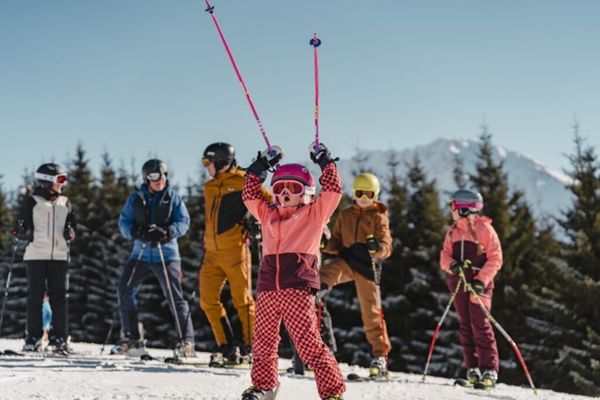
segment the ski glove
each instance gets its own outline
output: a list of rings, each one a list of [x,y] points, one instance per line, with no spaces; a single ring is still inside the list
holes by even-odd
[[[272,146],[270,151],[267,149],[262,152],[258,152],[257,157],[251,165],[247,169],[247,171],[260,178],[263,182],[266,178],[266,172],[273,169],[279,162],[283,157],[284,154],[282,149],[278,146]]]
[[[449,268],[451,272],[455,275],[459,275],[461,270],[464,272],[469,268],[471,264],[470,259],[469,261],[468,259],[463,261],[463,263],[461,263],[455,260],[451,263]]]
[[[381,246],[377,239],[372,235],[368,235],[367,238],[367,246],[370,253],[375,253],[381,250]]]
[[[76,236],[76,232],[75,231],[70,223],[67,223],[65,226],[63,234],[64,239],[68,242],[72,241]]]
[[[323,143],[319,143],[319,147],[317,149],[314,141],[309,147],[310,158],[314,163],[319,165],[322,171],[323,171],[328,164],[334,162],[338,160],[337,158],[332,158],[331,154],[327,147]]]
[[[154,225],[150,225],[147,230],[146,235],[147,240],[153,243],[164,242],[170,240],[171,236],[168,228],[164,228]]]
[[[475,279],[474,278],[471,282],[471,286],[475,292],[479,295],[480,295],[484,294],[485,290],[485,285],[482,281]]]
[[[32,241],[33,239],[32,232],[28,232],[24,225],[24,221],[23,220],[19,220],[11,232],[11,235],[18,240],[25,240]]]

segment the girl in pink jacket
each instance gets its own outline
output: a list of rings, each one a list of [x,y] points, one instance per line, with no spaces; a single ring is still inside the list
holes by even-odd
[[[273,168],[282,157],[282,152],[263,152],[247,170],[242,197],[247,208],[262,225],[263,245],[263,255],[258,273],[255,329],[253,340],[253,361],[251,375],[253,385],[243,393],[242,400],[275,400],[278,388],[278,346],[280,341],[279,330],[282,319],[302,360],[314,371],[319,394],[322,399],[334,400],[341,399],[345,386],[338,364],[320,336],[315,309],[314,293],[320,289],[319,270],[319,246],[324,227],[336,208],[342,196],[341,182],[333,159],[325,146],[321,143],[319,148],[311,151],[310,158],[322,168],[322,174],[319,180],[322,186],[319,196],[315,196],[315,180],[305,166],[298,164],[288,164],[279,166],[274,173],[270,183],[276,204],[271,205],[265,200],[260,191],[268,169]]]
[[[448,288],[453,293],[460,281],[459,273],[462,268],[467,280],[483,302],[487,309],[491,310],[492,298],[494,287],[494,278],[502,265],[502,249],[497,234],[491,224],[492,220],[482,215],[483,199],[479,193],[462,189],[454,193],[450,202],[454,224],[447,230],[440,258],[440,267],[449,273]],[[499,359],[497,345],[492,324],[486,318],[482,309],[472,294],[461,288],[456,297],[454,303],[458,315],[460,340],[463,348],[463,356],[467,373],[467,380],[472,384],[481,383],[488,389],[495,385],[499,368]]]

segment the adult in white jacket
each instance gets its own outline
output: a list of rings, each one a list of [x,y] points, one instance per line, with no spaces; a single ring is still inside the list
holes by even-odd
[[[42,351],[43,324],[42,319],[42,304],[47,292],[53,313],[51,331],[49,335],[49,349],[58,353],[67,353],[67,325],[66,280],[69,257],[69,242],[75,237],[74,216],[68,197],[61,195],[63,187],[67,182],[67,174],[61,166],[53,163],[41,164],[35,174],[36,186],[31,196],[27,197],[22,205],[13,234],[21,239],[29,241],[23,259],[26,265],[28,285],[27,306],[27,334],[23,351]]]

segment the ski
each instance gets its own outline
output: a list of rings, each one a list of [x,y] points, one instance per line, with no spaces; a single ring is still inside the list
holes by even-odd
[[[473,388],[474,385],[469,382],[468,380],[460,378],[454,380],[453,386],[457,386],[464,387]]]
[[[0,356],[17,356],[22,357],[26,355],[23,353],[8,349],[7,349],[3,351],[0,351]]]
[[[362,376],[358,374],[354,373],[351,373],[346,376],[346,380],[350,382],[387,382],[389,381],[389,377],[388,375],[382,376]]]
[[[223,364],[215,365],[211,365],[208,360],[196,358],[170,357],[158,358],[147,354],[140,357],[141,361],[155,361],[173,365],[178,365],[191,366],[212,368],[221,369],[251,369],[251,363],[233,363],[227,362]]]

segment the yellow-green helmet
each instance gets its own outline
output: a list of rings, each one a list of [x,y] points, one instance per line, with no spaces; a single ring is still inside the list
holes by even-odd
[[[380,192],[380,184],[378,178],[374,174],[368,173],[362,173],[355,177],[352,185],[353,195],[355,199],[357,198],[356,193],[357,190],[364,191],[369,191],[374,192],[373,200],[377,200],[378,196]],[[361,195],[357,197],[362,197]]]

